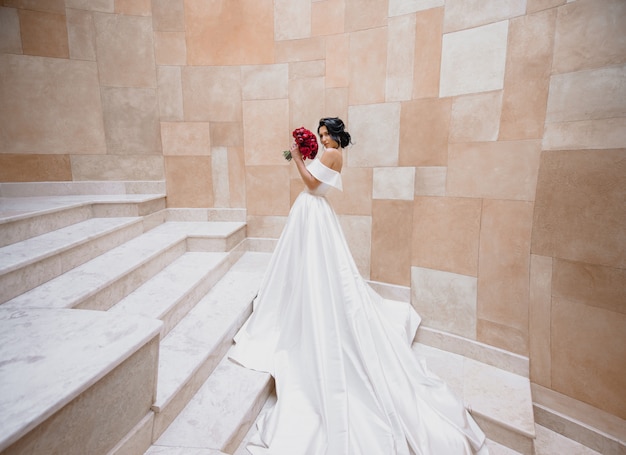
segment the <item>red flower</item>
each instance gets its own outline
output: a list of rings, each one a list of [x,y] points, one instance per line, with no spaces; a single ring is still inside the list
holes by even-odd
[[[314,159],[318,151],[318,145],[316,137],[312,132],[302,127],[293,130],[292,134],[304,161],[308,158]],[[290,151],[284,151],[283,154],[287,160],[291,160],[292,156]]]

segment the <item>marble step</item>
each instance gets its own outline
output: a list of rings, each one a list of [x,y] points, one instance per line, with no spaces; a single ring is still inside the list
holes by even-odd
[[[112,307],[108,312],[140,315],[162,320],[164,324],[161,336],[167,335],[170,331],[227,271],[241,254],[233,252],[187,252],[149,280]]]
[[[0,248],[0,304],[84,263],[108,250],[142,234],[143,230],[142,217],[125,217],[121,218],[93,218]]]
[[[155,393],[159,335],[162,323],[154,319],[96,311],[57,309],[34,309],[12,310],[0,307],[0,431],[0,452],[7,455],[53,453],[72,455],[106,453],[148,413]]]
[[[157,395],[152,408],[155,413],[153,436],[153,441],[160,436],[186,405],[211,374],[221,360],[232,343],[232,338],[252,311],[252,301],[260,285],[270,254],[264,253],[246,252],[181,321],[161,341],[160,346]]]
[[[0,197],[0,246],[4,246],[47,233],[91,218],[120,217],[131,217],[146,216],[165,209],[165,194],[116,194],[114,195],[78,195],[19,197]]]
[[[569,438],[570,444],[577,443],[604,455],[626,455],[626,421],[616,416],[577,400],[537,384],[532,384],[533,403],[536,422],[546,428],[556,431],[564,438]]]
[[[3,306],[14,308],[81,308],[107,310],[190,249],[189,241],[196,247],[206,250],[236,243],[245,232],[245,225],[241,223],[219,222],[189,223],[176,222],[163,224],[45,283],[6,302]]]
[[[196,448],[217,453],[233,453],[241,443],[274,388],[273,380],[269,374],[247,369],[233,362],[225,356],[188,404],[160,437],[145,454],[150,455],[173,453],[190,453],[185,451],[175,452],[175,450],[186,450]]]
[[[428,368],[448,384],[449,388],[462,400],[489,439],[521,454],[534,455],[535,425],[530,381],[527,377],[454,353],[419,343],[413,343],[413,351],[416,358],[424,360]]]

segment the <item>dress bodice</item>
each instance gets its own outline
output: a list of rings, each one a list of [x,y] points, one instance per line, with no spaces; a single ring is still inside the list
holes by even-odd
[[[306,190],[310,193],[317,196],[325,196],[330,188],[333,187],[341,191],[343,190],[342,185],[341,173],[325,166],[321,161],[319,156],[307,165],[307,168],[314,177],[322,183],[314,190],[308,189]]]

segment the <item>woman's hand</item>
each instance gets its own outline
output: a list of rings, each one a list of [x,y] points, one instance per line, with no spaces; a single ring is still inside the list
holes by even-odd
[[[294,141],[291,146],[290,151],[293,159],[300,160],[302,160],[302,156],[297,145],[295,141]]]

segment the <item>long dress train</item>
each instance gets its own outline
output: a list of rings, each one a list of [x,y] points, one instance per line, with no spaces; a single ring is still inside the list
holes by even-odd
[[[246,447],[252,455],[438,455],[486,453],[485,436],[461,403],[443,382],[418,361],[410,349],[420,318],[410,305],[384,300],[367,285],[357,269],[336,216],[325,196],[330,187],[341,189],[341,174],[323,165],[318,157],[306,167],[321,183],[317,189],[303,191],[293,204],[286,224],[272,256],[255,302],[253,313],[235,337],[236,344],[230,355],[231,359],[249,368],[270,373],[275,378],[277,402],[259,417],[257,438]]]

